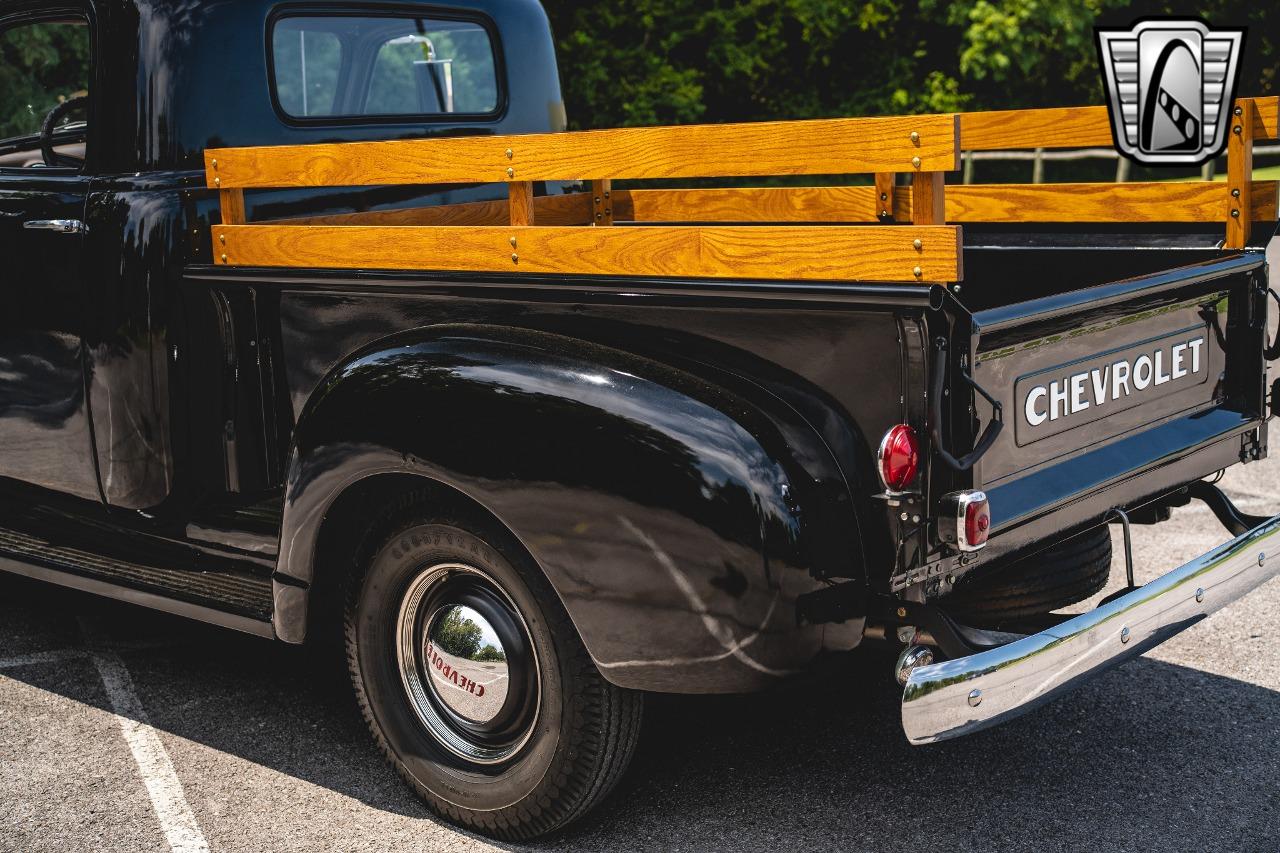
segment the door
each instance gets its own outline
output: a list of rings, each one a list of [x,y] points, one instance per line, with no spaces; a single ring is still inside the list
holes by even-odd
[[[83,261],[84,221],[88,182],[84,167],[88,141],[88,92],[91,73],[90,25],[82,12],[44,8],[6,15],[0,5],[0,476],[92,500],[100,500],[86,394],[82,332],[85,316]],[[11,491],[13,483],[0,480],[0,487]]]

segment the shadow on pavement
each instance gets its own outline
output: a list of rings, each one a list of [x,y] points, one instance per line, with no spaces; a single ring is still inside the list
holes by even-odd
[[[1003,727],[955,742],[912,749],[902,736],[889,658],[867,654],[822,681],[750,697],[654,697],[633,769],[607,803],[578,827],[531,849],[732,850],[819,848],[926,849],[1274,849],[1280,832],[1280,694],[1228,678],[1142,658],[1111,672],[1063,700]],[[0,577],[0,656],[67,647],[77,618],[83,618],[123,655],[154,727],[399,815],[431,818],[384,764],[364,730],[340,667],[317,652],[276,644],[15,578]],[[38,667],[7,670],[5,677],[36,682]],[[69,699],[92,702],[99,691],[66,691]]]

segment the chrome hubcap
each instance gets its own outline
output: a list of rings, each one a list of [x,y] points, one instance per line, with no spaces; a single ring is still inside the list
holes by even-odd
[[[497,764],[513,756],[528,740],[534,730],[540,700],[538,663],[525,623],[509,597],[489,576],[474,567],[446,562],[423,569],[406,590],[395,627],[397,656],[403,685],[415,714],[434,739],[451,753],[472,763]]]
[[[438,610],[432,619],[423,653],[429,676],[428,682],[435,696],[460,717],[475,723],[489,723],[498,716],[507,697],[509,685],[508,666],[505,650],[492,625],[472,608],[460,605],[447,605]]]

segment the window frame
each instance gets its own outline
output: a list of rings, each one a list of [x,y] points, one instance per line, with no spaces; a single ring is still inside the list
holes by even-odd
[[[0,16],[0,34],[19,27],[49,23],[83,21],[87,29],[89,42],[89,92],[86,107],[86,126],[84,131],[85,159],[80,166],[43,166],[33,171],[43,176],[62,175],[79,175],[89,173],[93,151],[93,131],[100,87],[97,75],[98,63],[97,26],[91,8],[78,4],[64,4],[36,11],[26,10]],[[0,155],[33,150],[38,151],[39,133],[0,139]],[[0,175],[32,175],[33,167],[0,166]],[[55,131],[54,142],[58,143],[58,135]]]
[[[440,7],[406,6],[384,3],[367,6],[348,2],[340,5],[326,4],[288,5],[275,8],[267,19],[264,41],[269,95],[273,109],[283,123],[300,128],[380,125],[385,126],[435,124],[494,123],[505,117],[508,106],[508,90],[502,41],[496,26],[490,18],[480,13]],[[493,59],[496,96],[494,110],[481,113],[408,113],[352,115],[296,116],[285,110],[279,99],[276,76],[274,42],[276,25],[285,20],[304,17],[421,19],[468,23],[480,26],[487,35]]]

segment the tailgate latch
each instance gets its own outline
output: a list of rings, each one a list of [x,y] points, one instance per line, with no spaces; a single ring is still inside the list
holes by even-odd
[[[957,376],[992,405],[992,416],[971,452],[958,458],[948,451],[944,442],[941,429],[943,410],[944,386],[947,372],[947,340],[939,336],[936,341],[936,349],[933,368],[933,379],[930,398],[929,427],[935,450],[950,467],[958,471],[968,471],[991,448],[1003,427],[1003,406],[962,368],[956,371]]]

